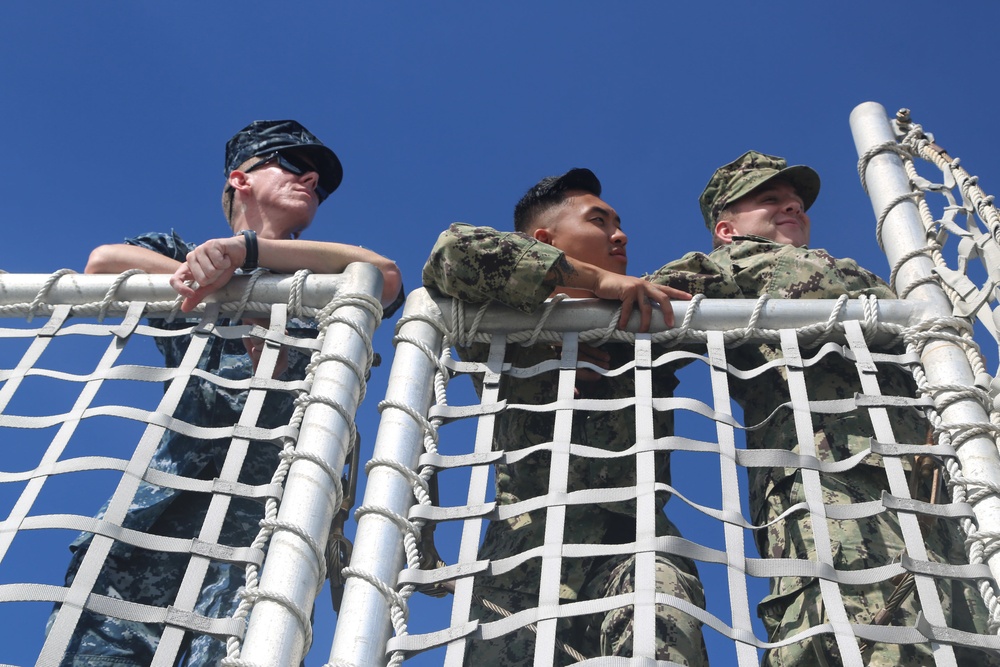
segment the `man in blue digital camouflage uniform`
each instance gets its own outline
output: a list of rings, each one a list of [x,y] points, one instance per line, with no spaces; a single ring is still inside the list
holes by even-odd
[[[172,274],[171,284],[184,298],[182,310],[187,312],[209,294],[225,285],[238,270],[249,271],[260,266],[281,274],[303,269],[326,274],[341,272],[351,262],[367,262],[379,267],[385,280],[381,298],[387,316],[403,301],[400,273],[394,262],[366,249],[342,244],[299,240],[301,233],[309,227],[320,203],[340,185],[343,171],[338,156],[295,120],[253,122],[227,142],[223,208],[233,233],[201,244],[186,243],[176,232],[143,234],[119,244],[98,247],[90,254],[87,273],[117,273],[137,267],[151,273]],[[116,542],[93,590],[98,594],[160,607],[173,604],[190,555],[152,551]],[[163,630],[162,626],[120,620],[84,611],[65,655],[64,665],[96,666],[149,665]],[[211,499],[209,494],[189,492],[142,482],[124,523],[125,528],[173,537],[197,538]],[[217,478],[227,455],[230,437],[207,441],[167,430],[153,458],[151,468],[181,476],[206,480]],[[239,421],[247,391],[226,389],[212,381],[192,376],[173,416],[178,420],[202,427],[232,427]],[[262,352],[261,340],[227,340],[213,335],[197,366],[225,380],[245,380],[253,375]],[[238,590],[244,584],[244,565],[212,560],[195,611],[212,619],[232,615],[239,602]],[[249,546],[259,530],[263,502],[233,496],[219,540],[222,545]],[[279,443],[252,441],[239,474],[239,482],[257,486],[269,482],[278,463]],[[225,642],[207,635],[187,636],[183,665],[216,665],[226,656]],[[293,393],[269,391],[256,425],[269,429],[287,424],[293,411]],[[309,358],[306,353],[283,347],[274,377],[282,381],[303,379]],[[190,335],[156,338],[167,367],[178,367],[190,342]],[[66,583],[72,582],[92,537],[86,533],[76,541]],[[315,324],[292,319],[287,333],[300,337],[315,337]],[[152,326],[168,330],[187,329],[198,320],[150,320]]]
[[[762,295],[785,299],[834,299],[842,295],[896,298],[887,284],[852,260],[834,258],[825,251],[808,249],[810,221],[806,212],[819,194],[820,178],[809,166],[788,166],[782,158],[750,151],[716,171],[699,199],[715,248],[710,254],[690,253],[653,274],[650,280],[714,298],[757,298]],[[801,510],[779,519],[783,513],[805,500],[801,469],[749,468],[751,521],[762,528],[756,532],[757,547],[764,557],[817,561],[810,517]],[[800,451],[784,368],[778,367],[748,382],[730,379],[732,394],[744,410],[745,425],[764,425],[746,433],[748,448]],[[861,520],[828,520],[834,566],[839,570],[870,569],[897,561],[905,548],[897,516],[890,510]],[[757,608],[773,643],[828,622],[818,581],[810,577],[785,576],[770,579],[771,593]],[[889,580],[868,586],[841,586],[844,604],[851,623],[914,626],[919,607],[916,592],[897,591],[905,597],[898,606],[889,600],[902,582]],[[858,409],[844,413],[811,415],[816,455],[823,461],[842,461],[869,448],[874,431],[867,409]],[[872,453],[844,474],[821,474],[823,501],[827,506],[878,501],[889,486],[881,457]],[[862,391],[856,365],[837,354],[828,354],[804,370],[809,401],[851,399]],[[974,586],[960,580],[937,580],[943,609],[951,627],[985,634],[987,613]],[[766,652],[763,664],[776,667],[842,664],[833,634],[822,634]],[[869,642],[861,647],[866,664],[888,667],[936,664],[929,643],[904,645]],[[952,563],[967,563],[957,522],[937,518],[923,530],[930,558]],[[918,444],[926,442],[929,424],[914,407],[887,407],[896,442]],[[878,381],[882,395],[914,397],[915,385],[906,368],[880,363]],[[745,371],[784,358],[774,345],[746,345],[729,351],[730,362]],[[959,665],[996,665],[996,657],[969,649],[956,649]],[[911,482],[921,500],[931,500],[930,480],[919,477]],[[918,475],[909,461],[903,462],[910,475]]]
[[[618,300],[623,303],[622,327],[635,307],[640,311],[641,330],[649,329],[651,301],[660,304],[666,323],[673,323],[669,298],[689,298],[686,294],[625,275],[627,238],[615,209],[601,199],[600,181],[588,169],[574,169],[561,176],[543,179],[522,198],[515,210],[515,233],[503,233],[490,228],[456,224],[441,235],[423,271],[424,285],[469,303],[496,301],[525,312],[533,312],[553,293]],[[631,406],[615,409],[574,410],[571,434],[571,453],[566,491],[635,486],[637,479],[635,454],[614,458],[589,458],[582,454],[584,446],[618,453],[637,445],[635,409]],[[546,443],[553,441],[555,414],[507,408],[497,415],[492,448],[516,455],[519,450],[536,446],[539,450],[519,460],[501,460],[496,466],[496,502],[502,507],[530,501],[549,494],[550,456]],[[559,596],[561,604],[628,594],[635,590],[635,556],[627,553],[613,556],[563,557]],[[556,637],[587,658],[601,656],[632,656],[633,616],[631,604],[602,612],[561,620]],[[636,501],[566,506],[563,544],[629,544],[636,540]],[[505,574],[476,578],[472,616],[488,623],[503,617],[487,607],[491,603],[513,613],[537,606],[542,559],[534,556]],[[656,605],[656,658],[683,665],[708,665],[699,622],[672,606]],[[546,527],[545,508],[490,522],[478,557],[494,562],[542,546]],[[472,640],[468,648],[466,664],[511,667],[532,664],[535,647],[534,634],[525,628],[491,641]],[[656,590],[704,607],[704,596],[693,561],[658,551],[655,558]],[[502,376],[500,397],[508,406],[550,404],[557,398],[558,371],[527,377]],[[635,376],[631,371],[605,377],[584,369],[577,371],[577,398],[607,400],[635,396]],[[632,346],[610,344],[597,348],[580,345],[580,359],[604,368],[620,368],[633,360]],[[558,357],[560,352],[551,345],[508,345],[505,361],[522,370]],[[657,536],[679,535],[663,511],[668,493],[659,491],[652,506]],[[654,411],[654,438],[673,436],[673,412]],[[653,397],[669,397],[676,383],[672,373],[654,373]],[[669,458],[662,450],[656,457],[655,481],[669,485]],[[487,358],[488,344],[458,349],[463,358],[482,362]],[[556,648],[555,665],[574,662],[568,653]]]

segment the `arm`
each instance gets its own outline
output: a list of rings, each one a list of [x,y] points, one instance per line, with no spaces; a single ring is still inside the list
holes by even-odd
[[[624,329],[635,306],[640,307],[640,332],[648,331],[652,315],[651,302],[657,303],[661,309],[664,323],[668,326],[673,326],[674,320],[670,299],[690,300],[691,294],[668,285],[651,282],[641,278],[613,273],[590,264],[564,256],[550,271],[551,278],[558,285],[565,287],[584,290],[602,299],[617,300],[622,303],[622,311],[617,328]]]
[[[601,298],[619,300],[624,304],[619,326],[624,327],[635,305],[639,305],[642,314],[641,329],[647,331],[651,317],[650,300],[661,305],[665,323],[672,326],[673,316],[669,301],[670,297],[686,299],[689,295],[667,286],[651,284],[639,278],[619,275],[569,257],[556,248],[519,233],[504,233],[488,227],[474,227],[463,224],[454,224],[440,236],[423,270],[423,283],[449,296],[473,303],[496,301],[524,312],[533,312],[558,286],[584,290]]]
[[[373,264],[382,272],[384,282],[381,300],[385,307],[393,303],[402,288],[401,273],[394,262],[372,251],[356,246],[338,243],[282,239],[258,238],[258,264],[279,273],[292,273],[298,270],[307,269],[317,273],[340,273],[352,262],[367,262]],[[187,312],[208,295],[227,284],[235,271],[244,263],[246,256],[245,240],[241,235],[209,240],[188,253],[186,262],[174,271],[170,283],[184,298],[182,310]],[[187,285],[188,280],[196,282],[197,288]]]
[[[259,255],[258,264],[278,273],[293,273],[298,270],[308,269],[316,273],[340,274],[351,263],[362,262],[375,265],[383,275],[383,291],[381,297],[382,305],[387,306],[395,300],[402,287],[401,273],[395,262],[373,251],[359,246],[330,242],[323,242],[303,240],[286,240],[258,239]]]
[[[115,274],[131,269],[138,268],[152,274],[172,274],[177,270],[181,262],[144,247],[125,244],[110,244],[97,247],[91,252],[85,270],[86,274]]]
[[[707,256],[694,253],[666,267],[693,270],[700,274],[691,279],[698,284],[695,290],[714,298],[756,298],[766,293],[774,298],[795,299],[833,299],[845,293],[852,298],[865,294],[873,294],[881,298],[895,298],[894,294],[882,280],[850,259],[836,259],[825,251],[770,242],[745,239],[719,249]],[[690,258],[686,266],[677,266]]]
[[[423,284],[445,295],[470,303],[498,302],[525,313],[531,313],[548,297],[557,285],[549,276],[550,268],[563,257],[563,253],[550,245],[541,243],[523,234],[501,232],[489,227],[475,227],[457,222],[440,235],[423,269]]]
[[[692,252],[662,267],[649,277],[650,281],[657,284],[669,285],[693,294],[703,294],[707,297],[718,299],[733,299],[746,298],[733,274],[733,268],[727,248],[722,248],[708,255],[698,252]]]

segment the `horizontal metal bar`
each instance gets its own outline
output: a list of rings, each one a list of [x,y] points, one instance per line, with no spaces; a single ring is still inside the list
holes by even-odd
[[[757,322],[757,327],[765,329],[794,329],[828,321],[838,301],[815,299],[785,300],[771,299],[764,307]],[[607,327],[618,306],[615,302],[593,299],[564,299],[553,311],[544,328],[551,331],[583,331]],[[699,303],[690,327],[699,330],[729,330],[746,328],[757,303],[757,299],[705,299]],[[499,305],[491,305],[477,327],[482,333],[506,333],[533,330],[539,314],[527,314]],[[878,320],[883,323],[907,326],[921,319],[923,304],[899,300],[879,300],[878,305]],[[847,303],[839,315],[838,321],[866,319],[863,306],[857,299]],[[452,322],[452,300],[436,297],[434,301],[442,312],[445,322]],[[673,308],[676,324],[682,322],[692,302],[673,301]],[[658,309],[654,309],[650,331],[654,333],[667,330]],[[467,326],[471,324],[479,308],[466,305],[465,318]],[[630,318],[628,331],[637,331],[639,323],[639,315],[636,311]]]
[[[98,275],[68,274],[59,277],[41,300],[47,305],[64,304],[78,306],[101,303],[119,275]],[[27,309],[12,309],[11,307],[32,302],[51,278],[50,274],[0,274],[0,317],[21,317],[27,314]],[[174,302],[178,295],[169,284],[169,275],[136,274],[125,279],[114,296],[115,301],[143,301],[154,303]],[[305,278],[303,289],[303,306],[322,309],[341,290],[344,282],[344,275],[310,275]],[[264,275],[259,278],[253,287],[250,301],[262,303],[287,303],[294,289],[295,277],[288,275]],[[206,302],[240,302],[250,277],[235,277],[224,287],[206,298]],[[111,308],[106,313],[119,316],[124,310]],[[169,312],[169,308],[159,308],[147,312]],[[38,315],[48,311],[42,308],[35,310]]]

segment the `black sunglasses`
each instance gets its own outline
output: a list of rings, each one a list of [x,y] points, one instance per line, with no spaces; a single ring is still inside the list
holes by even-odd
[[[290,173],[297,175],[302,175],[308,172],[318,172],[317,167],[302,157],[292,154],[284,154],[279,151],[262,156],[260,161],[251,166],[244,171],[248,173],[276,161],[278,167]],[[318,182],[315,190],[320,204],[330,195]]]

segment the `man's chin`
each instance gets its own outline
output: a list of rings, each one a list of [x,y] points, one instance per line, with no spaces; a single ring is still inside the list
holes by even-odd
[[[624,256],[618,255],[620,256],[612,256],[603,268],[607,271],[621,275],[627,275],[627,260]]]

